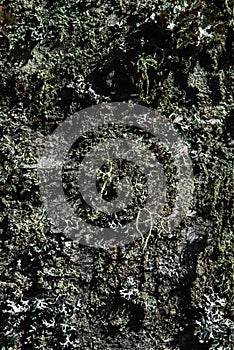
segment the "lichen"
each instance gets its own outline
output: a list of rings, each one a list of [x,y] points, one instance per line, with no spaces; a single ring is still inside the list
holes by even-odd
[[[233,271],[232,189],[233,103],[233,9],[231,0],[210,1],[154,0],[145,1],[77,0],[62,1],[16,0],[4,2],[0,15],[0,91],[1,99],[0,116],[2,136],[0,143],[1,156],[0,187],[0,241],[1,245],[0,268],[1,311],[0,344],[2,349],[174,349],[232,349]],[[156,109],[170,121],[186,141],[193,164],[195,188],[192,206],[180,226],[169,236],[154,230],[147,238],[147,244],[140,239],[126,246],[105,250],[86,247],[71,241],[61,232],[55,233],[42,203],[35,164],[38,160],[39,139],[51,133],[68,116],[84,108],[106,101],[131,101]],[[167,154],[163,153],[160,158],[168,161]],[[171,188],[176,184],[171,175]]]

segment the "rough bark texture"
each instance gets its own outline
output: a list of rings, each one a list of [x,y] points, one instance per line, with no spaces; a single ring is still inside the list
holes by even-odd
[[[232,177],[233,113],[233,1],[179,1],[76,0],[61,1],[17,0],[5,1],[0,11],[0,40],[1,152],[0,199],[1,213],[0,300],[1,306],[0,341],[1,349],[215,349],[231,350],[233,345],[232,299],[233,289]],[[190,214],[185,217],[179,227],[169,236],[153,232],[143,252],[141,239],[121,248],[105,250],[86,247],[70,241],[62,233],[54,234],[41,201],[36,170],[22,166],[37,163],[37,138],[50,133],[72,113],[101,102],[130,101],[156,109],[170,121],[187,142],[193,164],[195,188]]]

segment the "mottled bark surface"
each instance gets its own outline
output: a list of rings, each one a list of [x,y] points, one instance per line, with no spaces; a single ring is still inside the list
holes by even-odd
[[[115,1],[61,1],[17,0],[5,1],[0,11],[0,87],[1,149],[0,201],[1,239],[0,272],[1,308],[0,337],[1,349],[185,349],[233,349],[233,271],[232,188],[233,104],[233,4],[230,0],[210,1],[129,1],[125,0]],[[36,169],[26,167],[37,162],[37,139],[50,133],[70,115],[84,108],[103,102],[131,101],[157,110],[171,122],[187,143],[193,164],[195,188],[191,210],[171,236],[157,230],[153,231],[144,250],[140,239],[124,247],[105,250],[82,246],[67,239],[62,232],[54,234],[41,200]]]

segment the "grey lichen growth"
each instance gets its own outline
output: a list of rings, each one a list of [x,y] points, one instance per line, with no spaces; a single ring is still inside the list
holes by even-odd
[[[234,114],[233,93],[234,80],[233,67],[233,4],[230,0],[210,1],[143,1],[77,0],[61,1],[16,0],[4,2],[3,10],[16,18],[10,24],[0,18],[0,93],[1,97],[0,118],[1,129],[0,214],[1,229],[0,284],[0,345],[1,349],[143,349],[216,349],[231,350],[233,346],[233,279],[232,174],[233,118]],[[69,115],[86,107],[106,101],[130,101],[157,109],[169,119],[187,142],[193,164],[195,187],[193,204],[180,226],[169,236],[152,231],[144,250],[141,239],[125,247],[105,251],[82,246],[70,241],[61,233],[55,234],[42,204],[35,165],[38,159],[37,140],[50,133]],[[170,159],[164,151],[161,157],[165,163]],[[175,185],[173,176],[169,177],[172,189]]]

